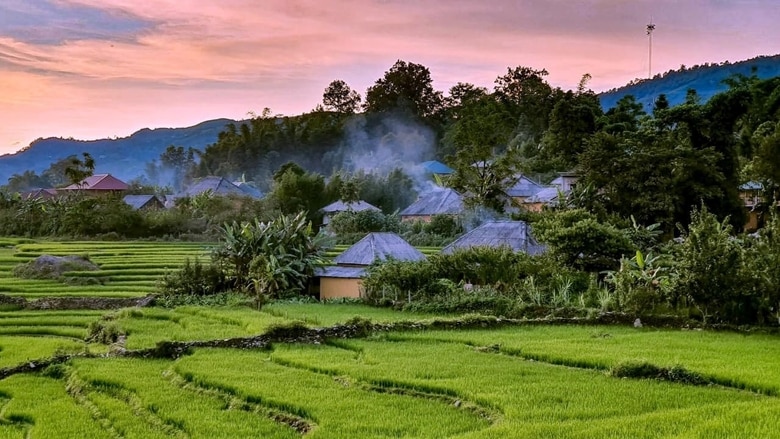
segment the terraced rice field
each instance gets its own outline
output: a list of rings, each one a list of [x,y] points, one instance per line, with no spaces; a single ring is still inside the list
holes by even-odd
[[[515,326],[489,329],[376,332],[366,337],[302,343],[276,343],[265,349],[197,348],[178,358],[127,357],[128,351],[153,348],[163,341],[187,342],[256,336],[296,321],[310,327],[328,327],[359,316],[374,322],[418,321],[434,317],[348,304],[269,304],[260,311],[244,307],[135,308],[112,311],[0,311],[0,438],[246,438],[446,438],[780,438],[780,370],[777,366],[779,336],[610,326]],[[207,257],[208,245],[172,243],[58,243],[0,240],[0,293],[32,298],[51,296],[134,297],[151,292],[157,277],[192,256]],[[9,275],[14,265],[41,254],[86,254],[101,267],[102,284],[85,287],[46,281],[20,281]],[[616,365],[640,361],[663,367],[681,366],[712,383],[704,386],[646,379],[615,378],[607,372]],[[90,340],[90,327],[109,326],[121,334],[112,345]],[[30,372],[11,372],[48,358],[74,355],[69,360]],[[344,250],[343,246],[330,252],[331,258]]]
[[[130,242],[53,242],[0,239],[0,294],[23,297],[33,299],[44,297],[140,297],[153,292],[158,279],[167,272],[181,266],[186,258],[207,260],[210,245],[202,243]],[[93,278],[95,285],[70,285],[52,280],[19,279],[13,276],[13,267],[45,254],[57,256],[76,255],[85,255],[94,263],[100,266],[99,271],[74,271],[64,274],[69,277]]]
[[[247,308],[130,309],[111,312],[0,312],[0,330],[12,330],[15,335],[0,335],[0,369],[58,353],[91,352],[94,358],[75,358],[42,372],[16,374],[0,380],[0,438],[142,438],[165,437],[200,438],[266,437],[270,438],[439,437],[480,438],[643,438],[780,437],[776,422],[780,407],[780,370],[776,366],[777,336],[618,327],[526,326],[473,330],[434,330],[379,333],[360,339],[334,339],[321,344],[275,344],[269,349],[197,348],[179,359],[129,358],[102,355],[115,348],[84,341],[88,324],[97,319],[114,323],[127,333],[126,349],[145,348],[164,340],[205,340],[254,335],[286,322],[301,321],[312,327],[326,326],[360,316],[383,322],[429,318],[356,305],[273,304],[260,311]],[[704,386],[612,377],[605,370],[621,362],[639,360],[662,366],[680,365],[722,384]]]
[[[87,241],[64,242],[36,241],[21,239],[0,239],[0,294],[35,299],[45,297],[141,297],[154,292],[158,279],[166,273],[181,266],[187,258],[207,261],[212,244],[179,242],[105,242]],[[94,285],[70,285],[52,280],[19,279],[13,276],[13,268],[44,254],[57,256],[84,255],[100,267],[100,271],[73,271],[65,273],[66,277],[90,279],[94,280]],[[332,259],[345,250],[349,246],[337,246],[326,253],[326,257]],[[440,249],[436,247],[421,247],[423,254],[437,253]]]

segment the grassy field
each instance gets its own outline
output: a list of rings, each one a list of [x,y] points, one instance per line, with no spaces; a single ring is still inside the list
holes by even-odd
[[[776,417],[780,410],[780,368],[776,367],[779,337],[771,335],[606,326],[520,326],[473,330],[433,330],[377,333],[366,338],[329,340],[319,344],[276,344],[265,350],[198,348],[177,359],[125,358],[114,355],[116,351],[151,348],[164,341],[201,341],[253,336],[296,321],[310,327],[327,327],[359,317],[376,322],[425,319],[433,317],[351,304],[308,304],[274,303],[257,310],[245,307],[136,308],[111,311],[0,311],[0,377],[11,368],[65,353],[84,355],[35,373],[14,374],[0,380],[0,438],[230,438],[253,437],[276,438],[658,438],[780,438]],[[0,293],[32,298],[51,296],[134,297],[152,292],[156,277],[190,257],[207,255],[208,245],[173,243],[34,242],[27,240],[0,240]],[[71,286],[52,281],[19,280],[10,275],[14,266],[42,254],[86,254],[101,267],[101,272],[75,272],[68,275],[102,277],[99,285]],[[608,370],[628,362],[644,362],[662,367],[680,366],[717,384],[704,386],[646,379],[615,378]],[[90,340],[90,328],[108,325],[122,335],[113,346]]]
[[[0,381],[0,438],[171,437],[301,437],[324,438],[379,437],[539,438],[780,437],[775,421],[780,409],[780,370],[776,366],[777,336],[620,327],[524,326],[477,330],[448,330],[381,333],[365,339],[333,340],[323,344],[278,344],[265,350],[197,349],[180,359],[77,358],[41,373],[14,375]],[[127,332],[127,348],[150,347],[162,340],[206,340],[258,334],[279,323],[299,321],[315,328],[361,316],[383,322],[431,317],[353,305],[321,304],[273,304],[260,311],[242,307],[155,309],[130,309],[111,312],[0,312],[0,328],[18,328],[19,335],[0,335],[0,369],[58,353],[77,352],[105,353],[109,347],[84,341],[87,325],[106,316]],[[726,384],[704,386],[611,377],[604,371],[624,361],[645,361],[659,365],[680,365]],[[46,328],[50,333],[39,335],[36,328]]]
[[[154,292],[158,279],[166,273],[181,266],[187,258],[207,261],[212,244],[179,242],[146,242],[142,241],[124,242],[77,241],[59,242],[0,238],[0,294],[35,299],[49,297],[140,297]],[[13,276],[14,267],[44,254],[57,256],[84,255],[101,268],[97,271],[73,271],[64,273],[66,277],[82,279],[77,286],[53,280],[21,279]],[[326,257],[331,259],[343,252],[348,246],[340,245],[326,252]],[[440,249],[436,247],[421,247],[423,254],[437,253]]]

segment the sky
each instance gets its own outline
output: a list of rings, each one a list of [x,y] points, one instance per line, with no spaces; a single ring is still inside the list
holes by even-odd
[[[435,88],[445,92],[459,81],[492,88],[494,79],[516,65],[548,70],[551,85],[573,90],[585,72],[593,76],[588,86],[597,92],[624,85],[630,80],[647,76],[649,67],[656,73],[709,62],[737,61],[780,52],[780,0],[175,0],[0,0],[0,154],[18,151],[36,138],[69,137],[84,140],[127,136],[142,128],[182,127],[221,117],[240,119],[269,107],[273,114],[295,115],[310,111],[321,101],[324,88],[335,79],[343,80],[362,94],[399,59],[429,67]],[[646,25],[654,22],[651,67]]]

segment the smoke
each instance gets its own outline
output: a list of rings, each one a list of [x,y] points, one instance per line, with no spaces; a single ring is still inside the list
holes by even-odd
[[[436,135],[431,129],[419,123],[403,119],[397,116],[388,115],[379,119],[365,117],[356,117],[346,126],[344,143],[337,153],[340,157],[341,169],[351,173],[362,171],[369,174],[386,175],[396,168],[400,168],[414,181],[415,189],[418,193],[427,192],[437,187],[419,163],[433,159],[436,151]]]

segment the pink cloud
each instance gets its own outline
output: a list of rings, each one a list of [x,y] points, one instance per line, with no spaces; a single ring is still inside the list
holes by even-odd
[[[38,136],[59,135],[89,138],[129,134],[137,128],[196,123],[205,118],[242,117],[248,111],[270,107],[276,112],[292,114],[310,110],[320,101],[323,88],[333,79],[343,79],[362,92],[399,58],[429,66],[437,88],[444,91],[459,80],[489,87],[510,66],[522,65],[548,69],[550,83],[565,88],[574,88],[584,72],[594,76],[590,86],[601,91],[647,74],[647,38],[643,30],[651,16],[656,23],[653,66],[655,72],[706,62],[733,61],[776,52],[780,31],[774,22],[780,7],[775,1],[641,0],[497,0],[488,4],[466,0],[390,0],[286,1],[224,0],[216,3],[193,0],[56,0],[59,5],[97,8],[125,19],[135,18],[149,25],[132,36],[66,39],[60,44],[40,45],[0,34],[0,117],[15,128],[0,127],[0,151],[16,149]]]

